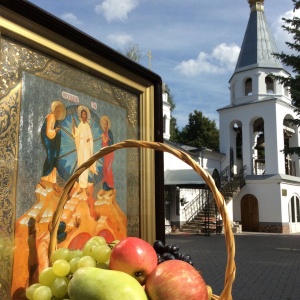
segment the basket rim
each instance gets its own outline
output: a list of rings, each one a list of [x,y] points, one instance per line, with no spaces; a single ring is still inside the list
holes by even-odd
[[[109,146],[103,147],[89,159],[79,167],[75,171],[66,183],[64,187],[63,192],[60,198],[49,229],[50,233],[50,240],[48,252],[49,259],[50,258],[57,245],[57,241],[55,232],[57,232],[64,205],[66,204],[69,194],[80,174],[92,165],[97,160],[110,153],[119,149],[130,148],[137,148],[150,149],[163,152],[168,152],[183,161],[194,169],[204,180],[209,187],[213,195],[219,211],[222,217],[223,223],[227,254],[227,263],[225,273],[224,288],[220,296],[213,295],[211,299],[232,300],[232,287],[235,277],[236,268],[234,259],[235,255],[235,245],[234,236],[231,229],[231,222],[228,215],[225,199],[218,189],[212,176],[185,152],[161,142],[137,140],[128,139]]]

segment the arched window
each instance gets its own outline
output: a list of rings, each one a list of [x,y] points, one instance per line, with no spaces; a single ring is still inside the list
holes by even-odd
[[[289,86],[285,85],[284,86],[284,95],[287,97],[289,97]]]
[[[254,175],[264,175],[266,171],[265,166],[265,145],[264,126],[264,122],[263,118],[257,118],[253,124],[253,133],[254,141],[253,139],[254,144],[252,148],[253,150],[253,156],[254,160],[253,162],[254,172],[253,170]]]
[[[164,115],[163,120],[163,133],[166,133],[166,127],[167,117],[168,116]]]
[[[289,206],[289,218],[291,223],[300,222],[300,206],[299,197],[295,196],[293,196],[290,201]]]
[[[253,79],[249,78],[245,81],[245,96],[252,95],[252,80]]]
[[[235,131],[236,135],[235,140],[236,138],[236,156],[238,159],[242,159],[242,146],[243,148],[242,141],[242,127],[236,123],[233,126],[233,130]]]
[[[298,195],[295,195],[291,197],[288,205],[289,219],[289,225],[290,233],[299,232],[300,232],[300,200]]]
[[[265,79],[266,89],[267,94],[274,94],[274,80],[269,76],[268,75]]]

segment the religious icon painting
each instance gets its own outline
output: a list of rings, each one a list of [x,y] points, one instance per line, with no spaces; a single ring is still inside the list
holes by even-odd
[[[162,82],[159,76],[126,58],[122,55],[80,32],[34,6],[27,1],[5,1],[0,4],[1,25],[0,30],[0,213],[0,267],[2,271],[0,278],[0,300],[25,300],[25,289],[37,280],[41,271],[49,265],[49,244],[52,221],[66,184],[76,170],[102,148],[107,147],[128,139],[152,141],[162,141],[162,99]],[[162,156],[143,149],[120,149],[97,160],[81,174],[72,187],[62,211],[57,232],[54,232],[58,248],[81,249],[87,240],[93,236],[103,236],[108,243],[129,236],[138,236],[152,242],[161,231],[158,225],[164,222],[163,202],[159,200],[163,191]]]

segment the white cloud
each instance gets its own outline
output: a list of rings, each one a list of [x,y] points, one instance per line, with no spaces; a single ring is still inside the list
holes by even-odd
[[[109,23],[110,21],[116,20],[125,21],[127,18],[129,13],[137,7],[139,3],[138,0],[105,0],[100,4],[95,7],[95,12],[98,14],[103,14]]]
[[[66,13],[62,15],[61,18],[65,21],[73,25],[79,25],[83,23],[73,14],[71,13]]]
[[[131,36],[126,34],[110,34],[112,35],[108,35],[108,39],[115,45],[118,47],[121,47],[129,43],[133,40]]]
[[[210,54],[204,52],[200,52],[197,58],[181,62],[175,69],[186,76],[191,77],[204,73],[221,74],[233,69],[235,66],[240,50],[240,49],[236,44],[232,44],[228,45],[226,43],[222,43],[213,49],[212,53]]]

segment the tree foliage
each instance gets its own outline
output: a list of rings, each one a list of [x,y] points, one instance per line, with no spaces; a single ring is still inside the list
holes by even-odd
[[[125,46],[124,52],[123,50],[122,53],[127,57],[135,62],[139,63],[141,58],[142,58],[142,53],[140,49],[138,44],[134,44],[130,42]]]
[[[212,150],[219,151],[219,131],[216,126],[216,122],[211,120],[203,115],[201,111],[194,110],[194,112],[189,114],[189,122],[182,130],[179,134],[179,141],[184,144],[194,146],[199,148],[206,147]]]
[[[289,87],[293,103],[295,107],[295,112],[298,117],[300,116],[300,56],[295,54],[287,54],[283,53],[275,53],[274,56],[281,60],[281,62],[287,66],[291,67],[294,74],[289,76],[290,77],[275,76],[275,79],[285,86]],[[282,26],[283,29],[292,35],[294,42],[286,42],[286,45],[296,53],[300,51],[300,19],[295,16],[291,19],[283,18],[285,25]],[[291,154],[295,153],[300,155],[300,147],[289,147],[284,149],[285,154]],[[300,8],[300,0],[292,0],[294,7],[294,11]],[[299,127],[300,125],[300,119],[294,119],[289,121],[290,123]]]
[[[180,142],[180,133],[177,123],[177,119],[175,117],[171,116],[170,123],[170,141],[175,142]]]
[[[167,100],[170,106],[170,109],[171,113],[172,113],[176,106],[174,101],[173,96],[171,93],[169,86],[165,83],[164,86],[165,92],[166,92],[168,96]]]

